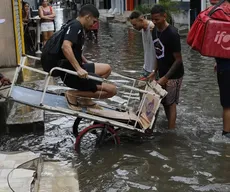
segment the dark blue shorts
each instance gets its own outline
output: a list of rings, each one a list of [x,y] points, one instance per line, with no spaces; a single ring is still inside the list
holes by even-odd
[[[92,80],[90,79],[80,78],[77,76],[66,73],[62,73],[60,76],[65,85],[71,88],[76,89],[80,91],[89,91],[96,92],[97,90],[97,85],[101,85],[102,83],[98,81]],[[97,77],[100,77],[96,74],[95,73],[95,65],[94,63],[91,63],[87,64],[83,64],[83,66],[82,68],[87,71],[89,75]],[[64,61],[66,62],[62,62],[61,67],[64,68],[75,71],[71,65],[68,61]]]
[[[219,85],[220,98],[221,104],[223,108],[230,108],[230,70],[225,70],[227,71],[224,71],[220,72],[222,71],[217,72],[218,85]]]

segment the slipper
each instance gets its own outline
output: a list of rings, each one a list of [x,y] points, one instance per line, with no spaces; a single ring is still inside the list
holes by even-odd
[[[89,98],[77,97],[76,99],[79,104],[83,106],[91,107],[96,105],[96,103],[91,100],[93,99]]]
[[[94,102],[90,103],[92,104],[87,104],[87,102],[83,101],[88,99],[89,98],[76,97],[76,101],[75,99],[76,102],[71,101],[68,94],[68,90],[65,94],[65,96],[67,100],[68,103],[76,107],[92,107],[96,105],[96,103]],[[80,100],[81,100],[82,98],[83,102],[79,101]]]
[[[77,103],[72,103],[69,99],[67,95],[65,93],[65,95],[69,108],[76,111],[81,111],[87,113],[92,113],[90,110],[94,109],[103,110],[103,109],[100,105],[96,104],[91,106],[87,106],[83,105],[83,107],[81,104]]]

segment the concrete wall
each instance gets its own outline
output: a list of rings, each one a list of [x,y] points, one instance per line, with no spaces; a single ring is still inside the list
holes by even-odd
[[[188,17],[188,11],[182,11],[181,13],[177,14],[173,14],[173,19],[175,24],[188,25],[189,21],[188,23],[189,18]]]
[[[29,3],[31,8],[33,9],[37,9],[37,4],[38,4],[37,0],[24,0],[24,2],[28,2]]]
[[[10,0],[0,0],[1,1],[0,12],[0,18],[2,18],[6,19],[5,23],[1,24],[0,25],[0,67],[5,67],[16,66],[17,62],[16,59],[15,40],[14,30],[13,23],[12,5],[12,1]]]

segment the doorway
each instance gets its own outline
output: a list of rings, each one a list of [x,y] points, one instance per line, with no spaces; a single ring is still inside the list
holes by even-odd
[[[192,25],[196,18],[199,13],[200,13],[201,9],[201,1],[195,0],[190,0],[190,21],[191,25]]]

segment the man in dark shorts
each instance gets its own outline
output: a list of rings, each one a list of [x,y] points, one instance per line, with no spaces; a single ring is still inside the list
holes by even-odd
[[[167,15],[163,6],[159,5],[155,5],[151,11],[152,20],[156,27],[153,29],[152,34],[153,41],[156,52],[156,59],[157,61],[155,67],[154,72],[151,73],[149,77],[154,79],[157,71],[159,75],[158,83],[164,88],[165,88],[168,93],[166,97],[162,101],[168,121],[168,129],[174,129],[176,124],[176,106],[179,101],[179,95],[183,77],[184,73],[184,69],[181,52],[181,48],[180,37],[176,28],[175,28],[166,22]]]
[[[217,72],[217,76],[219,88],[221,105],[222,105],[223,109],[223,130],[222,135],[227,137],[230,138],[230,59],[228,59],[216,58],[217,68],[216,66]]]
[[[84,30],[88,30],[92,27],[94,23],[98,21],[99,13],[95,6],[89,4],[82,7],[76,20],[72,21],[65,34],[62,46],[62,51],[64,55],[67,60],[62,63],[62,67],[73,71],[77,71],[79,76],[72,75],[67,73],[62,73],[61,77],[63,81],[67,86],[72,88],[77,89],[69,92],[72,96],[76,97],[99,98],[103,99],[113,97],[116,93],[116,89],[115,85],[104,83],[99,82],[94,80],[87,79],[88,75],[99,77],[107,78],[111,73],[111,69],[110,65],[106,64],[98,63],[87,63],[86,58],[82,55],[82,51],[84,42]]]
[[[220,97],[221,104],[223,108],[223,130],[222,135],[228,138],[230,138],[230,57],[229,59],[219,58],[215,58],[216,62],[216,67],[218,83],[219,87]],[[214,5],[220,1],[218,0],[210,0],[210,2],[213,6]],[[229,7],[230,10],[230,0],[228,0],[225,2]]]

